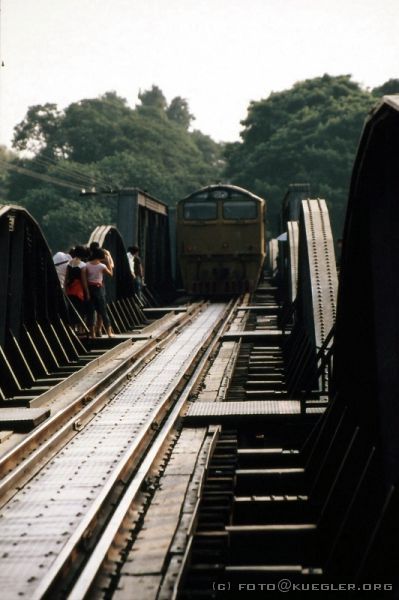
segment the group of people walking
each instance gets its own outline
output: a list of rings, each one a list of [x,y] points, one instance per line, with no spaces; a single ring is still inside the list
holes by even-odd
[[[69,253],[57,252],[53,257],[54,264],[62,287],[72,306],[71,311],[71,319],[78,329],[85,321],[89,330],[89,338],[101,337],[104,327],[108,336],[112,337],[113,333],[107,310],[104,282],[104,276],[113,276],[114,264],[111,254],[96,242],[92,242],[89,247],[78,245],[71,249]],[[135,293],[140,295],[141,291],[143,271],[141,261],[138,255],[138,246],[128,248],[128,258],[134,282]]]

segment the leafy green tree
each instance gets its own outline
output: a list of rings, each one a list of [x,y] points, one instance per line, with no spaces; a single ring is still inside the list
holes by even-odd
[[[187,100],[178,96],[173,98],[166,110],[166,114],[168,118],[188,130],[192,121],[196,118],[191,114],[189,110],[189,106]]]
[[[51,208],[46,214],[42,220],[42,224],[46,234],[46,238],[53,252],[64,249],[67,250],[78,243],[87,243],[90,234],[97,225],[108,224],[114,223],[109,198],[100,199],[98,196],[71,198],[66,194],[61,196],[57,194],[57,204],[53,203]]]
[[[132,111],[128,106],[126,100],[118,96],[113,92],[109,92],[98,98],[81,100],[67,107],[59,124],[59,131],[65,151],[70,159],[79,163],[89,163],[96,162],[109,155],[119,151],[121,147],[128,147],[130,142],[128,130]]]
[[[37,166],[34,159],[30,161],[14,161],[15,166],[29,167],[29,173],[44,175],[48,180],[37,179],[27,175],[11,172],[10,176],[9,195],[13,203],[24,205],[41,226],[51,249],[55,252],[59,250],[65,250],[77,243],[85,243],[94,227],[98,224],[109,224],[115,222],[116,216],[116,203],[110,203],[108,197],[80,194],[84,189],[90,192],[98,174],[93,165],[79,165],[66,160],[50,165],[47,169],[45,174],[39,170],[41,163]],[[80,169],[78,175],[76,169]]]
[[[333,224],[338,235],[342,226],[351,171],[358,141],[366,114],[380,95],[396,93],[399,80],[392,79],[371,91],[364,90],[346,74],[336,77],[325,76],[296,83],[292,89],[270,94],[269,98],[251,102],[243,124],[242,141],[231,144],[218,144],[198,130],[189,131],[193,118],[186,100],[178,95],[168,104],[162,91],[155,85],[139,94],[140,103],[134,109],[114,92],[108,92],[97,98],[74,102],[62,111],[53,103],[30,107],[25,118],[15,129],[14,148],[23,152],[20,158],[7,156],[13,169],[6,174],[0,170],[0,198],[27,206],[42,225],[53,248],[58,249],[86,239],[96,224],[115,222],[116,203],[113,195],[79,196],[81,189],[111,190],[120,187],[137,186],[173,205],[180,198],[204,185],[227,179],[265,197],[268,202],[268,226],[273,234],[277,233],[281,201],[290,182],[310,182],[312,196],[325,197],[330,206]]]
[[[220,170],[224,168],[224,143],[217,143],[209,136],[204,134],[198,130],[194,130],[191,134],[191,138],[201,153],[203,158],[206,163],[215,167],[221,176]]]
[[[111,91],[95,99],[85,99],[71,104],[62,112],[53,104],[31,107],[25,118],[15,129],[14,146],[19,150],[29,151],[30,156],[13,160],[15,169],[9,180],[9,196],[29,209],[42,226],[53,249],[65,248],[74,242],[86,240],[95,225],[115,222],[116,206],[115,196],[78,196],[81,189],[111,190],[120,187],[139,187],[171,204],[197,188],[219,179],[221,170],[220,147],[207,136],[187,130],[192,118],[187,101],[177,96],[168,106],[162,91],[155,85],[139,95],[141,104],[134,108],[129,107],[126,100]]]
[[[270,94],[268,98],[250,104],[247,117],[243,122],[242,142],[226,145],[225,155],[227,163],[225,175],[234,183],[248,188],[268,200],[268,226],[272,235],[277,235],[281,202],[289,183],[310,183],[312,197],[325,197],[330,207],[333,225],[338,235],[342,228],[352,166],[364,120],[375,99],[370,92],[365,91],[347,75],[334,77],[326,75],[320,77],[296,83],[291,90]]]
[[[155,109],[161,112],[165,111],[167,107],[167,102],[165,97],[163,93],[159,87],[154,84],[151,89],[140,92],[138,96],[141,103],[138,108],[148,108]]]
[[[109,92],[98,98],[82,100],[69,105],[64,112],[58,110],[55,104],[40,105],[29,108],[26,117],[15,129],[13,145],[18,150],[26,150],[38,157],[42,155],[50,159],[67,158],[74,161],[86,163],[94,162],[115,151],[128,142],[124,137],[132,112],[124,99],[119,97],[113,92]]]
[[[13,146],[16,150],[25,151],[36,154],[44,148],[52,153],[57,151],[53,146],[59,147],[57,130],[61,117],[61,113],[55,104],[48,103],[44,105],[37,105],[30,107],[24,120],[15,127],[14,133]]]
[[[389,80],[380,86],[373,89],[372,92],[373,95],[379,97],[379,96],[388,95],[399,94],[399,79],[389,79]]]
[[[13,161],[14,157],[13,153],[8,150],[5,146],[0,146],[0,204],[3,204],[7,202],[7,195],[9,178],[9,174],[8,165]]]

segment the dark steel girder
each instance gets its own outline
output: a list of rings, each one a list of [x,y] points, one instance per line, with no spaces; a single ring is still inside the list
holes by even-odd
[[[288,247],[286,251],[289,263],[287,270],[289,281],[288,292],[294,305],[294,326],[286,344],[287,362],[287,381],[290,397],[295,397],[299,394],[314,391],[326,391],[326,374],[320,363],[320,353],[329,348],[332,342],[329,334],[335,322],[337,289],[337,275],[333,241],[328,211],[325,200],[317,199],[310,199],[301,201],[300,222],[287,222],[287,241]]]
[[[147,320],[142,310],[143,306],[149,304],[147,294],[143,293],[139,299],[135,294],[134,286],[126,251],[121,235],[115,227],[107,225],[103,225],[95,228],[90,236],[89,243],[96,241],[101,247],[110,252],[115,265],[114,272],[112,277],[105,276],[104,280],[108,310],[108,312],[114,332],[119,333],[124,333],[145,324]]]
[[[67,310],[64,296],[62,292],[49,248],[37,223],[24,208],[13,206],[2,206],[0,210],[0,241],[2,257],[0,271],[0,344],[4,346],[10,329],[19,340],[23,324],[30,327],[34,322],[53,321],[57,316],[67,320]]]
[[[0,399],[3,405],[30,406],[35,398],[68,374],[79,367],[80,358],[86,354],[86,349],[69,325],[68,309],[65,297],[58,278],[49,248],[37,223],[25,209],[17,206],[2,206],[0,210],[0,246],[2,258],[0,270]]]
[[[299,228],[298,302],[300,313],[300,317],[303,321],[306,332],[315,348],[320,348],[334,324],[336,313],[337,283],[337,276],[333,240],[328,210],[325,200],[320,199],[302,200]]]
[[[287,238],[288,250],[287,254],[288,262],[287,274],[288,278],[288,295],[290,302],[294,302],[297,295],[298,273],[298,254],[299,236],[298,221],[287,221]]]
[[[109,251],[116,266],[114,272],[113,277],[105,277],[105,283],[107,299],[112,302],[133,296],[134,292],[133,281],[131,274],[126,250],[121,236],[118,230],[112,226],[103,225],[95,228],[92,233],[89,240],[89,244],[95,241],[99,243],[101,247]]]
[[[354,418],[368,431],[371,439],[382,440],[386,482],[398,483],[399,477],[399,251],[399,96],[386,96],[368,117],[365,124],[353,170],[346,218],[341,265],[335,341],[333,388],[341,402],[348,402]]]

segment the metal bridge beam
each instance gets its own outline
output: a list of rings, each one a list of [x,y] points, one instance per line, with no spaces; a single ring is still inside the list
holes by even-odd
[[[0,210],[0,245],[2,256],[0,271],[0,398],[2,405],[27,406],[41,393],[66,373],[78,367],[80,356],[86,353],[85,348],[69,326],[67,304],[57,276],[49,248],[37,223],[25,209],[15,206],[2,206]]]
[[[290,278],[289,291],[292,301],[295,301],[294,327],[286,346],[288,357],[288,387],[291,398],[299,393],[326,389],[325,372],[319,372],[319,350],[332,343],[328,336],[334,324],[336,311],[337,283],[337,276],[333,240],[328,211],[325,200],[317,199],[309,199],[301,201],[301,208],[299,225],[295,222],[288,222],[287,240],[288,248],[286,253],[289,260],[288,277]]]
[[[353,170],[345,226],[341,266],[335,342],[333,387],[334,393],[343,402],[348,402],[354,418],[368,431],[371,440],[381,440],[383,447],[383,454],[386,482],[397,483],[399,479],[399,405],[398,401],[399,379],[399,129],[399,96],[385,96],[366,121]]]

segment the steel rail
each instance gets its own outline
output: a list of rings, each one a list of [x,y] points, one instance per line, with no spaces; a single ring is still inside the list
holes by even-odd
[[[77,434],[109,399],[124,382],[143,366],[158,349],[169,341],[181,327],[191,320],[200,309],[202,304],[195,304],[192,309],[180,319],[171,324],[155,338],[149,338],[144,345],[136,349],[120,364],[114,369],[103,377],[66,407],[55,414],[29,434],[15,447],[0,457],[0,476],[4,474],[0,482],[0,506],[10,498],[6,496],[8,491],[25,477],[31,477],[43,466],[42,462],[44,458],[50,460],[52,456],[51,452],[57,452],[63,441],[68,442],[71,435]],[[76,379],[75,373],[74,383],[84,378],[86,374],[82,368],[80,379]],[[115,355],[114,349],[110,352]]]
[[[204,344],[207,339],[209,344],[217,329],[218,321],[227,309],[221,306],[207,309],[193,321],[192,329],[183,329],[181,346],[178,338],[167,346],[156,361],[157,366],[152,369],[152,364],[147,366],[151,369],[143,371],[143,382],[135,378],[128,385],[132,390],[119,393],[107,406],[106,412],[100,411],[97,415],[94,423],[98,423],[96,436],[102,436],[103,427],[107,424],[108,415],[110,410],[120,410],[120,406],[127,406],[124,399],[136,397],[138,403],[143,402],[139,396],[130,396],[139,392],[134,389],[146,389],[144,381],[153,381],[148,389],[150,408],[146,408],[137,419],[137,407],[131,413],[132,422],[138,423],[134,430],[128,429],[129,433],[122,436],[125,441],[129,437],[128,444],[124,441],[119,444],[119,451],[108,456],[112,464],[112,470],[108,468],[105,479],[105,470],[101,478],[101,485],[95,484],[96,490],[92,503],[86,503],[85,510],[79,516],[79,521],[73,528],[69,527],[68,537],[63,540],[58,552],[46,561],[48,569],[43,578],[41,572],[39,579],[37,576],[17,583],[18,594],[24,589],[29,591],[29,597],[38,599],[50,594],[52,598],[54,591],[59,589],[59,584],[64,585],[65,577],[69,578],[72,572],[72,562],[74,571],[81,566],[84,557],[83,548],[87,543],[92,544],[104,526],[104,522],[110,517],[115,505],[115,500],[119,499],[126,487],[126,483],[133,474],[155,436],[153,421],[162,422],[176,400],[178,392],[182,390],[196,365],[202,356]],[[22,492],[25,496],[30,493],[30,488],[34,484],[35,495],[39,492],[42,498],[41,485],[44,476],[48,482],[47,472],[53,477],[49,471],[50,465],[36,477],[27,492]],[[165,391],[159,396],[157,390],[158,382],[156,372],[163,372],[166,367],[174,373],[170,380],[167,372],[162,379]],[[65,454],[66,448],[73,457],[76,441],[71,440],[72,444],[64,447],[56,462],[52,461],[52,465],[56,466]],[[11,512],[7,507],[7,522],[18,511],[19,500],[17,495],[12,501]],[[169,354],[179,356],[178,363],[170,363]],[[119,439],[118,428],[114,428],[113,439]],[[84,444],[84,432],[81,432],[80,441],[77,437],[78,444]],[[68,481],[62,487],[68,495]],[[58,527],[64,528],[63,522],[59,521]],[[87,481],[91,481],[95,477],[95,472]],[[185,351],[186,347],[191,350],[187,356]],[[82,478],[78,477],[75,487]],[[193,345],[190,336],[194,336]],[[37,563],[31,561],[32,567]],[[85,467],[85,473],[90,462]],[[161,367],[165,360],[165,367]],[[149,406],[146,400],[145,406]],[[95,453],[94,448],[91,454]],[[87,480],[82,479],[82,483]]]
[[[239,299],[229,303],[225,317],[217,330],[211,332],[211,342],[191,376],[148,452],[125,492],[115,511],[92,552],[89,559],[68,595],[68,600],[82,600],[88,593],[104,563],[107,559],[107,555],[112,549],[113,544],[128,517],[129,510],[136,499],[144,482],[148,476],[154,464],[162,451],[166,442],[184,409],[193,389],[198,383],[219,342],[238,306]]]

